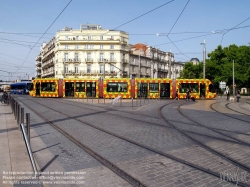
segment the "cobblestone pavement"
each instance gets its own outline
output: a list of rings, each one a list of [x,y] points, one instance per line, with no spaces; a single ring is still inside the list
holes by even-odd
[[[180,117],[176,113],[176,107],[186,101],[175,101],[171,100],[154,102],[135,110],[131,109],[132,113],[125,107],[117,109],[116,107],[104,106],[99,107],[95,104],[66,100],[59,103],[60,99],[48,99],[34,98],[36,102],[40,102],[45,105],[69,114],[77,118],[138,142],[157,149],[196,164],[210,169],[217,172],[234,172],[237,168],[231,164],[206,151],[171,128],[159,118],[158,111],[159,107],[168,104],[163,111],[166,117],[175,122],[187,126],[188,131],[192,123]],[[68,119],[66,116],[50,110],[45,107],[36,105],[35,103],[22,97],[20,97],[25,103],[34,108],[44,116],[58,125],[80,141],[89,146],[103,156],[121,167],[126,171],[145,183],[149,186],[235,186],[205,173],[159,155],[107,134],[99,131],[72,119]],[[36,121],[33,127],[36,131],[40,133],[42,141],[47,145],[54,156],[58,155],[55,160],[65,171],[88,170],[105,167],[92,160],[87,156],[85,156],[81,165],[81,150],[68,142],[64,143],[60,138],[60,133],[57,134],[53,128],[45,130],[39,130],[48,126],[41,122]],[[195,105],[191,104],[187,110],[194,111],[204,110],[203,108],[197,109]],[[107,175],[102,179],[107,179],[105,184],[112,184],[112,178]],[[214,141],[204,137],[203,142],[216,144],[218,140]],[[204,133],[203,129],[196,127],[197,131],[195,135]],[[85,108],[69,105],[67,102],[73,103],[80,106],[83,105]],[[225,140],[220,142],[226,146],[228,139],[224,138]],[[211,101],[199,101],[196,103],[207,102]],[[211,131],[208,135],[215,136]],[[195,118],[202,118],[195,115]],[[112,108],[110,112],[107,109]],[[48,135],[49,139],[45,139]],[[75,158],[71,158],[73,154]],[[203,120],[208,118],[206,116]],[[48,132],[52,135],[46,134]]]
[[[33,153],[41,172],[58,172],[59,174],[42,175],[41,177],[64,177],[64,175],[59,172],[72,172],[76,171],[82,173],[79,175],[73,174],[68,176],[73,177],[79,177],[84,179],[74,180],[74,181],[82,184],[70,184],[72,180],[60,179],[55,180],[55,179],[49,180],[43,179],[42,181],[46,184],[43,186],[61,186],[66,186],[64,187],[73,186],[71,187],[80,186],[88,187],[93,186],[97,187],[110,186],[131,186],[128,182],[119,177],[114,173],[76,145],[34,113],[25,106],[25,113],[30,113],[31,119],[31,144]],[[64,182],[69,184],[52,184],[55,182]],[[21,100],[24,98],[19,98],[22,102],[26,102],[28,100]]]

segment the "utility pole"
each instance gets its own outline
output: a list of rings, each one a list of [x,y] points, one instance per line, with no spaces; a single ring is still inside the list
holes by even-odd
[[[205,70],[206,56],[206,47],[205,38],[203,43],[200,44],[204,46],[203,49],[203,79],[205,79]]]
[[[235,95],[235,84],[234,71],[234,59],[233,61],[233,65],[232,69],[233,73],[233,98]]]

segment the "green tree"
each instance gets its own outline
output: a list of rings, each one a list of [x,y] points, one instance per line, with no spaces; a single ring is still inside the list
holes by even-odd
[[[220,45],[214,50],[210,53],[208,53],[208,58],[206,61],[206,78],[210,79],[218,89],[220,81],[225,81],[227,84],[232,86],[233,80],[233,71],[232,73],[233,59],[234,61],[235,82],[238,88],[245,87],[250,87],[250,46],[238,46],[234,44],[224,48]],[[185,63],[181,76],[181,78],[203,78],[203,61],[198,65],[194,65],[191,63]]]

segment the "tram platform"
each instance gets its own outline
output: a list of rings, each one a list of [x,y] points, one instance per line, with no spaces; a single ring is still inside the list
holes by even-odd
[[[33,172],[25,144],[23,140],[21,131],[19,130],[14,116],[9,105],[4,104],[0,104],[0,161],[0,186],[2,187],[17,186],[13,184],[19,173],[25,173],[25,177],[33,176]]]

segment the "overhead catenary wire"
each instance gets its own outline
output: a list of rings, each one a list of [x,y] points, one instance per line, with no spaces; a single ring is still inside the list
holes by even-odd
[[[37,41],[31,48],[25,59],[22,63],[21,66],[23,65],[29,56],[34,47],[35,47],[42,38],[47,32],[51,27],[57,20],[69,5],[72,1],[73,0],[70,0],[68,3],[59,14],[55,19],[46,30],[42,35]],[[17,71],[16,69],[16,72],[19,71],[20,68],[19,67]]]
[[[224,33],[223,34],[222,36],[220,45],[221,45],[225,34],[229,32],[238,26],[245,22],[249,19],[250,19],[250,17],[247,18],[235,26],[230,29]]]
[[[171,32],[178,21],[183,13],[187,6],[190,1],[191,0],[188,0],[181,12],[177,19],[173,25],[169,32],[170,34]],[[184,54],[183,53],[171,39],[170,40],[169,34],[167,36],[168,38],[171,42],[181,54],[182,54],[186,57],[190,59],[190,57],[189,57]]]

